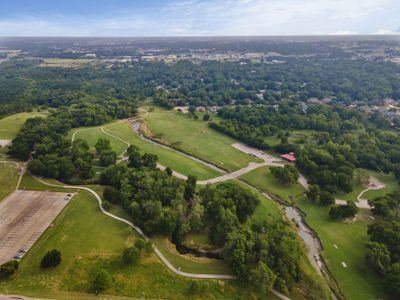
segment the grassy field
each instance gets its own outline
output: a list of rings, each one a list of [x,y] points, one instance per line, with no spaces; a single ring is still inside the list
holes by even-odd
[[[121,264],[120,256],[122,249],[133,244],[137,237],[131,228],[102,214],[99,210],[96,201],[92,195],[85,191],[81,191],[68,205],[24,258],[21,263],[18,273],[14,278],[0,284],[0,293],[5,293],[5,288],[10,293],[30,295],[30,296],[63,299],[92,299],[91,295],[86,293],[90,289],[89,280],[89,274],[92,269],[101,266],[109,271],[113,279],[113,284],[105,293],[108,299],[124,299],[116,296],[122,296],[140,298],[144,295],[148,298],[181,299],[257,299],[258,297],[245,288],[239,286],[237,282],[207,281],[203,280],[199,281],[200,289],[195,293],[190,293],[190,287],[193,280],[180,277],[173,274],[163,265],[154,254],[143,254],[141,262],[138,266],[127,267]],[[43,254],[54,247],[62,252],[62,264],[54,269],[43,271],[38,267]],[[24,187],[42,190],[46,187],[29,176],[25,176],[23,182]],[[272,295],[266,295],[264,299],[278,299]],[[222,264],[220,270],[225,270],[226,266]],[[96,191],[100,191],[100,187],[96,187]]]
[[[20,129],[28,118],[38,117],[42,117],[46,116],[46,112],[23,112],[25,113],[20,113],[9,116],[2,119],[0,119],[0,139],[4,139],[9,140],[15,138]]]
[[[244,180],[250,184],[259,188],[262,190],[278,196],[282,199],[289,202],[293,200],[298,196],[305,192],[304,188],[298,183],[291,185],[283,185],[278,182],[272,175],[270,171],[270,167],[261,167],[241,176],[240,179]]]
[[[74,132],[76,132],[75,136],[75,140],[78,139],[82,139],[88,142],[89,146],[93,151],[95,148],[95,144],[99,138],[104,138],[110,140],[111,145],[113,150],[119,155],[127,149],[127,144],[119,140],[105,134],[101,130],[102,125],[97,127],[76,128],[70,131],[67,137],[69,139],[71,139]]]
[[[19,176],[17,166],[13,163],[8,163],[0,162],[0,201],[13,191],[15,190],[18,180]]]
[[[208,127],[208,123],[201,120],[196,120],[190,119],[188,115],[160,109],[155,109],[154,111],[143,115],[146,122],[153,135],[168,143],[204,160],[208,161],[216,165],[229,171],[234,171],[248,165],[248,163],[256,159],[230,146],[238,141],[225,135],[215,131]]]
[[[384,290],[380,284],[380,279],[375,276],[369,269],[365,261],[366,242],[368,241],[367,232],[367,226],[370,222],[368,216],[363,215],[354,223],[350,224],[338,221],[332,221],[328,215],[329,207],[325,207],[312,204],[303,197],[298,202],[298,206],[302,211],[306,213],[306,221],[318,234],[324,246],[323,256],[332,272],[347,298],[356,300],[381,299],[386,299],[386,295]],[[347,267],[342,266],[343,261]]]
[[[204,165],[194,161],[178,153],[144,141],[135,133],[127,122],[121,123],[105,128],[107,132],[128,141],[130,143],[139,147],[142,153],[149,153],[157,155],[160,163],[165,166],[167,166],[180,173],[187,175],[195,175],[199,180],[207,179],[219,176],[220,173]]]

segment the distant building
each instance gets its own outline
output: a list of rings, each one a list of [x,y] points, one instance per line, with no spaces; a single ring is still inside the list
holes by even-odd
[[[280,157],[286,161],[293,163],[297,161],[295,160],[297,160],[295,155],[294,152],[289,152],[291,153],[284,154],[283,153]]]

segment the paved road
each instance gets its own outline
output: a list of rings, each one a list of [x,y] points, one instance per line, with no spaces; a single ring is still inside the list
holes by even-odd
[[[57,187],[78,189],[87,191],[91,193],[97,199],[101,212],[106,215],[114,219],[124,223],[135,229],[138,234],[147,241],[149,241],[149,239],[140,228],[136,226],[131,222],[123,218],[116,216],[109,212],[104,209],[102,205],[102,200],[100,196],[93,190],[89,188],[81,186],[63,185],[51,184],[43,180],[38,177],[34,176],[35,179],[44,184],[48,186]],[[202,274],[197,274],[184,272],[177,269],[171,264],[159,250],[157,247],[153,246],[156,254],[161,260],[170,270],[176,274],[186,277],[192,278],[207,279],[233,279],[236,277],[229,275],[224,275]]]

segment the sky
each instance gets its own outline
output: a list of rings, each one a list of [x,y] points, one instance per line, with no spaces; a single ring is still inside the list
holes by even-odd
[[[279,35],[380,34],[389,34],[400,33],[400,0],[140,0],[0,0],[0,36],[192,36]]]

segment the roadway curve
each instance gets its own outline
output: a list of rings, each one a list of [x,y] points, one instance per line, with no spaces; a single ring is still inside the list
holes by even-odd
[[[131,222],[123,218],[117,216],[105,210],[102,205],[102,200],[98,193],[91,189],[87,187],[82,186],[66,185],[62,185],[52,184],[47,182],[36,176],[32,175],[36,180],[48,186],[55,187],[73,189],[78,189],[87,191],[91,193],[95,197],[98,202],[99,207],[101,212],[109,217],[124,223],[128,225],[134,229],[139,235],[147,241],[150,240],[138,226],[136,226]],[[171,264],[155,245],[153,245],[154,250],[156,254],[161,260],[170,270],[176,274],[184,277],[202,279],[222,279],[226,280],[235,279],[235,277],[231,275],[225,275],[203,274],[197,274],[184,272],[177,269]]]
[[[147,241],[151,241],[138,226],[136,226],[131,222],[123,218],[117,216],[105,210],[102,205],[102,200],[98,193],[91,189],[86,187],[69,185],[61,185],[51,184],[47,182],[36,176],[32,175],[35,179],[44,184],[48,186],[54,187],[85,190],[91,193],[95,197],[98,202],[99,207],[101,212],[111,218],[117,220],[126,224],[134,229],[141,237]],[[231,275],[205,274],[199,274],[184,272],[175,268],[167,259],[153,243],[153,249],[156,254],[159,258],[172,272],[176,274],[187,278],[202,279],[227,280],[231,280],[236,278]],[[291,299],[275,290],[271,288],[270,292],[283,300],[291,300]]]

